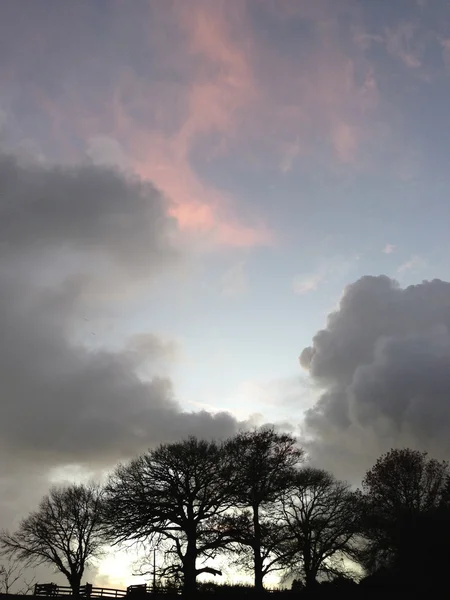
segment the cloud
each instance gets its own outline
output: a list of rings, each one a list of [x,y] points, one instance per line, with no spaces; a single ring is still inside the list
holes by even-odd
[[[129,162],[121,145],[118,141],[108,136],[100,135],[90,138],[87,142],[87,148],[86,152],[88,156],[95,164],[109,166],[119,167],[123,169],[130,167]]]
[[[388,243],[387,242],[382,251],[386,254],[392,254],[395,250],[396,246],[392,244]]]
[[[215,244],[243,248],[271,244],[274,235],[259,215],[241,218],[237,199],[200,176],[194,164],[208,162],[216,155],[228,151],[238,134],[242,113],[249,109],[256,94],[250,65],[242,45],[245,39],[241,31],[236,31],[241,11],[237,4],[230,8],[220,1],[212,4],[201,0],[194,0],[188,5],[178,4],[161,11],[166,16],[165,26],[176,32],[172,38],[183,39],[184,45],[172,44],[168,54],[167,38],[161,38],[154,49],[169,70],[173,69],[182,73],[183,82],[152,81],[148,83],[133,72],[131,65],[127,70],[128,76],[116,90],[117,109],[120,114],[120,128],[115,124],[116,133],[129,154],[132,167],[141,176],[152,181],[163,191],[170,206],[169,211],[182,231],[198,233]],[[149,127],[134,116],[133,106],[126,88],[136,89],[136,94],[152,97],[152,105],[141,107],[140,116],[147,115],[146,121],[155,123],[153,127]]]
[[[319,272],[310,276],[302,277],[298,277],[294,279],[293,288],[295,294],[302,295],[306,294],[313,291],[316,291],[321,283],[324,281],[325,276],[325,272]]]
[[[417,255],[413,255],[409,260],[401,264],[397,269],[397,273],[402,274],[408,271],[414,271],[422,268],[426,266],[426,262],[421,256]]]
[[[125,165],[152,182],[163,192],[172,214],[181,229],[204,237],[212,244],[248,247],[269,244],[273,237],[261,214],[241,214],[237,199],[203,176],[200,168],[232,140],[241,120],[239,114],[243,107],[248,107],[253,90],[252,78],[245,52],[246,38],[235,31],[239,25],[239,5],[229,8],[220,1],[213,3],[194,0],[188,4],[168,2],[162,4],[142,3],[131,10],[121,2],[113,2],[106,18],[102,19],[102,31],[92,24],[98,19],[97,8],[92,5],[61,6],[49,12],[44,4],[34,7],[24,19],[23,11],[12,5],[2,9],[0,32],[9,51],[0,57],[0,79],[8,82],[8,97],[14,107],[21,106],[28,116],[16,115],[18,138],[26,131],[29,137],[39,139],[49,157],[72,161],[85,154],[96,162]],[[38,77],[29,62],[43,64],[42,77]],[[19,31],[26,43],[20,44],[17,38]]]
[[[335,257],[322,261],[315,271],[309,274],[296,276],[293,281],[293,290],[295,294],[304,295],[318,290],[320,286],[327,284],[331,282],[336,283],[344,277],[348,277],[349,272],[353,270],[361,257],[357,254],[349,257]]]
[[[300,154],[309,160],[331,156],[331,166],[350,164],[357,166],[375,138],[371,129],[378,112],[379,94],[373,66],[365,55],[365,51],[354,37],[354,31],[359,23],[360,16],[352,2],[335,3],[326,1],[313,3],[288,2],[282,3],[266,0],[260,3],[259,11],[264,15],[264,23],[269,23],[278,34],[277,44],[271,35],[265,34],[266,29],[252,30],[255,41],[253,61],[262,100],[256,114],[261,115],[258,122],[271,123],[264,128],[273,140],[284,139],[278,147],[281,154],[281,171],[289,170],[295,157]],[[352,21],[352,28],[347,31],[344,23]]]
[[[316,2],[314,8],[303,2],[236,2],[193,0],[189,2],[140,3],[131,9],[122,2],[113,2],[100,30],[96,25],[98,16],[95,4],[62,5],[56,10],[46,11],[45,2],[35,5],[28,20],[13,3],[4,9],[1,30],[9,55],[0,57],[0,77],[7,81],[13,105],[29,115],[13,114],[22,134],[40,141],[45,155],[71,161],[83,155],[96,162],[129,167],[160,189],[179,228],[212,246],[256,247],[273,243],[278,238],[267,222],[264,209],[221,179],[221,173],[232,173],[236,163],[241,170],[278,168],[286,172],[300,164],[296,157],[323,162],[325,156],[330,166],[360,164],[376,138],[379,98],[375,69],[351,34],[353,26],[361,20],[353,2]],[[29,64],[43,64],[42,77]]]
[[[166,216],[162,195],[151,185],[123,175],[113,170],[94,166],[46,167],[21,163],[13,157],[0,155],[0,245],[0,316],[3,326],[0,347],[0,448],[4,463],[41,463],[44,469],[60,464],[109,465],[119,459],[140,452],[152,444],[193,434],[211,436],[229,435],[236,428],[236,420],[226,413],[183,412],[176,399],[170,379],[158,374],[158,363],[174,360],[175,345],[150,332],[124,340],[123,348],[96,348],[86,339],[80,339],[79,330],[94,295],[99,310],[110,310],[112,289],[133,286],[137,280],[153,278],[180,260],[180,250],[175,244],[172,219]],[[138,375],[141,370],[152,373],[146,379]]]
[[[181,352],[179,345],[174,340],[164,339],[153,333],[138,333],[127,339],[127,350],[133,354],[139,356],[143,356],[147,358],[147,360],[157,360],[162,358],[166,360],[175,361],[180,358]]]
[[[403,288],[386,276],[373,277],[365,276],[346,288],[338,309],[329,315],[326,327],[315,334],[312,345],[301,352],[300,363],[308,371],[320,394],[317,404],[305,413],[304,434],[313,460],[342,477],[358,482],[363,473],[381,453],[393,447],[412,446],[442,457],[450,458],[450,407],[448,400],[450,393],[450,283],[437,280]]]
[[[135,273],[139,269],[144,269],[146,276],[166,266],[177,257],[178,252],[172,241],[175,233],[174,222],[166,216],[164,204],[160,194],[150,183],[142,182],[135,178],[128,179],[114,170],[92,166],[64,167],[47,167],[35,164],[27,164],[14,157],[0,154],[0,179],[2,183],[1,214],[1,245],[0,264],[21,258],[25,262],[48,261],[48,252],[67,253],[81,257],[90,256],[93,261],[106,261],[110,266]],[[53,254],[52,258],[55,263],[58,257]]]
[[[417,26],[412,22],[404,21],[395,28],[389,28],[386,32],[386,46],[388,51],[402,62],[408,69],[417,69],[422,66],[423,45],[419,41],[417,35]]]

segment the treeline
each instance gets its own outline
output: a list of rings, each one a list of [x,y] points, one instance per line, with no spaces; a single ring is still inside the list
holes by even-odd
[[[154,548],[158,551],[157,581],[180,588],[188,595],[196,592],[200,574],[222,575],[214,561],[220,558],[236,568],[253,573],[255,590],[262,591],[267,574],[275,572],[294,581],[294,588],[312,590],[326,577],[344,585],[351,573],[364,575],[362,584],[388,589],[399,588],[430,589],[440,578],[450,557],[450,471],[447,463],[410,449],[392,450],[381,457],[363,479],[361,489],[355,490],[329,473],[305,465],[304,453],[292,436],[266,428],[238,434],[223,443],[192,438],[176,443],[164,444],[116,468],[103,487],[94,484],[52,488],[37,510],[22,520],[16,532],[2,531],[0,543],[4,555],[21,561],[26,565],[50,564],[65,575],[75,594],[78,590],[86,567],[106,546],[137,543],[145,550],[143,569],[153,572]]]

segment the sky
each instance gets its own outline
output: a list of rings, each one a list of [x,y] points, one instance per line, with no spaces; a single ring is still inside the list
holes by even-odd
[[[298,436],[312,462],[355,484],[381,453],[393,447],[411,446],[450,459],[450,236],[450,120],[450,12],[447,0],[168,0],[104,0],[68,2],[57,0],[3,0],[0,5],[0,340],[0,526],[13,527],[38,501],[51,482],[102,475],[115,465],[157,444],[191,435],[224,438],[241,428],[271,423]],[[130,572],[106,562],[97,574],[99,582],[129,582]]]

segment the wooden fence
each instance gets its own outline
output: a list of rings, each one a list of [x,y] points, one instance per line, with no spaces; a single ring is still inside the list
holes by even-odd
[[[80,586],[78,597],[87,598],[120,598],[146,594],[150,592],[149,586],[145,585],[131,585],[126,590],[101,587],[95,587],[90,583]],[[68,586],[61,586],[54,583],[47,583],[43,584],[35,584],[34,596],[56,597],[65,596],[72,596],[74,591]]]

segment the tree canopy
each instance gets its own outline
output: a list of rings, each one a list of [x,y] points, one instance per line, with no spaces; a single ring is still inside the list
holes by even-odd
[[[379,458],[363,479],[363,490],[365,495],[364,530],[366,545],[361,557],[362,563],[369,573],[383,572],[392,579],[404,585],[410,578],[410,573],[414,572],[415,586],[420,582],[425,583],[431,572],[449,558],[450,542],[443,542],[449,534],[449,468],[447,462],[429,458],[426,452],[421,452],[409,449],[394,449]]]
[[[197,576],[202,573],[219,574],[218,570],[206,563],[226,543],[227,533],[217,528],[218,518],[233,506],[232,470],[219,443],[191,438],[185,441],[171,444],[164,444],[125,465],[119,466],[111,477],[106,488],[105,523],[109,539],[116,543],[134,540],[157,546],[162,543],[171,569],[177,568],[182,572],[184,591],[190,593],[195,591]]]
[[[287,562],[294,572],[303,574],[307,589],[315,586],[319,575],[324,574],[342,575],[346,571],[342,561],[346,558],[354,561],[358,542],[358,535],[361,530],[361,495],[351,490],[349,485],[339,481],[325,471],[308,467],[298,472],[295,479],[295,485],[283,496],[282,506],[285,527],[284,544],[288,549]]]
[[[42,500],[37,510],[22,520],[16,532],[12,534],[4,530],[0,535],[0,547],[6,556],[17,559],[27,566],[47,564],[52,566],[66,577],[74,593],[78,592],[84,571],[91,561],[102,553],[104,538],[101,525],[102,491],[98,485],[80,485],[61,487],[54,487]]]
[[[239,564],[247,570],[253,569],[255,589],[262,589],[264,576],[274,570],[281,568],[280,559],[280,528],[276,514],[276,504],[293,482],[296,470],[303,457],[303,452],[297,445],[296,440],[292,435],[276,432],[272,427],[256,430],[241,432],[228,441],[225,448],[230,457],[234,473],[234,501],[237,512],[228,516],[228,523],[232,532],[232,538],[238,544]],[[252,560],[248,556],[248,550],[252,551]]]

